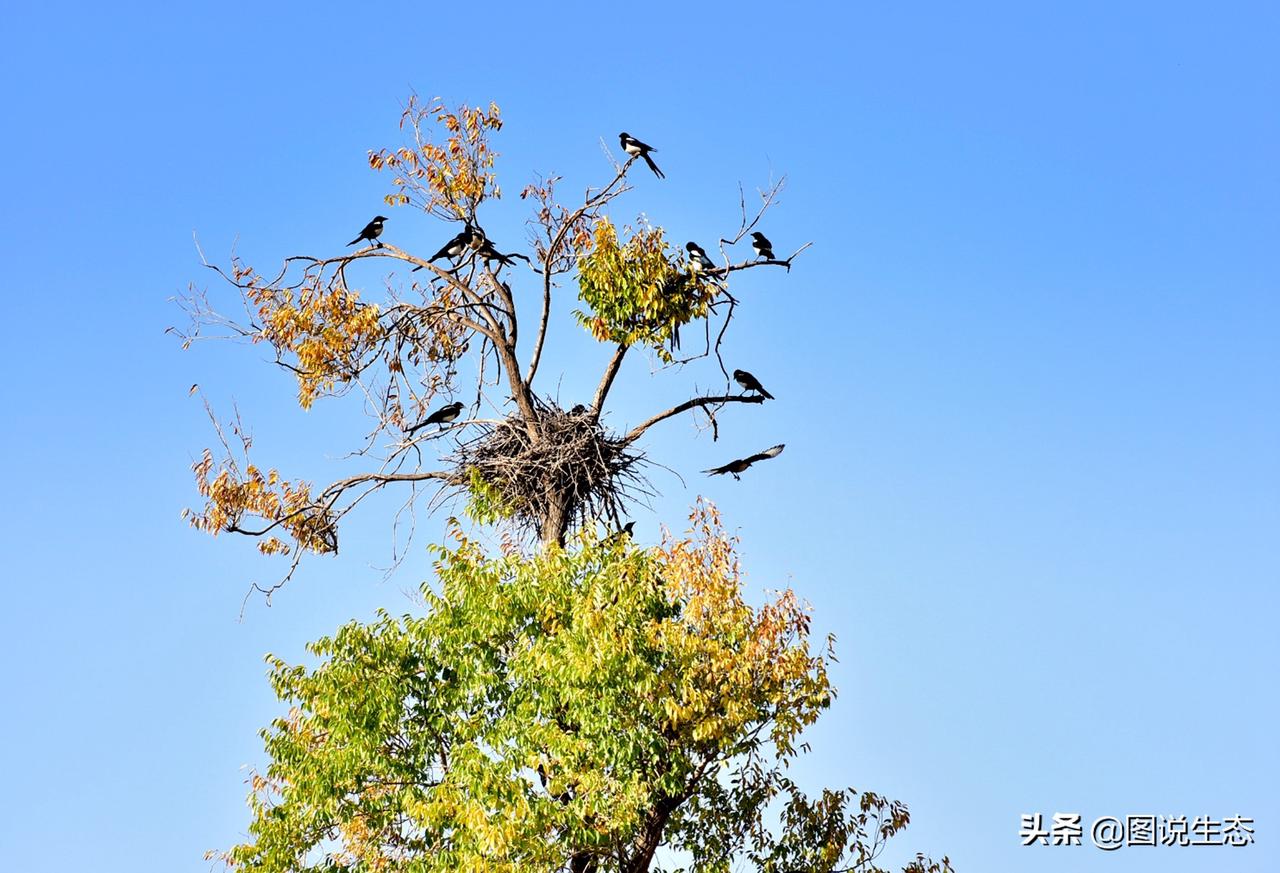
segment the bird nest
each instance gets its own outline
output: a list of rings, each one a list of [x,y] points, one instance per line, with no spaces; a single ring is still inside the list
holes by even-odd
[[[496,425],[485,426],[483,432],[460,444],[451,458],[459,479],[470,483],[473,498],[485,499],[497,514],[508,517],[520,527],[539,533],[548,519],[564,519],[566,529],[605,519],[619,525],[629,503],[653,494],[640,471],[644,456],[629,450],[626,440],[608,434],[591,412],[576,406],[571,412],[543,402],[531,429],[523,416],[516,412]]]

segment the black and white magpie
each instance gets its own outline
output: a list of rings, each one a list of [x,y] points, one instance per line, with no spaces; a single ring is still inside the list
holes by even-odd
[[[444,406],[430,414],[426,419],[410,428],[405,432],[410,435],[422,428],[434,424],[445,424],[455,421],[461,414],[464,404],[460,402],[454,402]]]
[[[357,237],[347,244],[347,246],[352,246],[364,240],[367,240],[379,246],[382,244],[376,242],[377,238],[381,235],[386,217],[378,215],[366,225]]]
[[[514,259],[518,258],[530,263],[530,259],[525,255],[518,253],[504,254],[498,251],[491,241],[484,238],[480,245],[476,246],[476,255],[484,260],[488,266],[495,261],[504,266],[513,265]]]
[[[659,178],[665,178],[665,174],[661,171],[650,156],[650,152],[656,152],[657,150],[633,137],[625,132],[621,132],[619,136],[621,147],[628,155],[641,157],[646,162],[653,173]]]
[[[701,247],[693,241],[689,241],[686,245],[686,249],[689,254],[691,268],[696,272],[700,272],[712,270],[716,268],[715,264]]]
[[[767,399],[776,399],[761,384],[751,373],[740,369],[735,369],[732,374],[733,379],[746,391],[750,391],[755,392]]]
[[[752,246],[758,257],[768,260],[775,260],[772,244],[760,231],[754,231],[751,235],[753,239]]]
[[[716,475],[731,474],[736,480],[740,480],[740,474],[745,471],[754,463],[776,457],[783,452],[785,444],[780,444],[766,450],[743,459],[735,460],[723,466],[703,471],[710,475]]]
[[[466,222],[463,229],[440,248],[432,257],[428,259],[428,263],[433,263],[443,257],[456,262],[468,249],[477,235],[477,229],[470,222]],[[411,272],[423,269],[421,265],[413,268]],[[480,240],[483,241],[483,232],[479,231]]]

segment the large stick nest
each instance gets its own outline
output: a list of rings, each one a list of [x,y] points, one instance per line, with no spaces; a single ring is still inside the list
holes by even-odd
[[[477,474],[489,492],[518,526],[539,533],[545,520],[561,515],[571,528],[599,520],[610,520],[620,525],[630,502],[653,495],[640,471],[644,456],[629,450],[626,441],[607,432],[589,411],[579,407],[567,412],[547,401],[538,405],[533,437],[523,416],[516,412],[497,425],[486,425],[482,433],[460,444],[450,459],[461,481],[471,481]]]

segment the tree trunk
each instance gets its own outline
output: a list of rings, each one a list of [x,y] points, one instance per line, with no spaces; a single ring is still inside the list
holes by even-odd
[[[560,494],[550,501],[549,508],[547,514],[541,521],[541,539],[544,547],[553,544],[563,546],[570,519],[570,511],[568,495]]]

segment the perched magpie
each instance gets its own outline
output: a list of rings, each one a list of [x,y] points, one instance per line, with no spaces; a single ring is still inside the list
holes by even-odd
[[[732,374],[733,379],[746,391],[750,391],[755,392],[767,399],[776,399],[761,384],[751,373],[740,369],[735,369]]]
[[[715,264],[701,247],[693,241],[689,241],[685,247],[689,254],[691,268],[696,272],[708,271],[716,268]]]
[[[479,245],[475,246],[476,254],[486,262],[486,267],[496,260],[500,265],[507,266],[514,264],[514,259],[518,258],[530,263],[530,259],[525,255],[518,253],[504,254],[498,251],[491,241],[484,238]]]
[[[745,471],[754,463],[776,457],[783,451],[785,444],[780,444],[744,459],[738,459],[720,467],[710,469],[703,472],[712,475],[722,475],[726,473],[731,474],[736,480],[740,480],[740,474]]]
[[[754,231],[751,235],[753,239],[752,246],[758,257],[768,260],[775,260],[772,244],[760,231]]]
[[[579,403],[574,405],[570,411],[570,415],[574,415],[575,416],[583,414],[586,412],[586,407],[582,404]]]
[[[432,413],[420,423],[408,429],[406,433],[410,435],[421,428],[433,424],[445,424],[455,421],[461,414],[464,404],[460,402],[454,402],[444,406]]]
[[[349,246],[357,244],[363,240],[367,240],[381,247],[381,243],[376,243],[377,238],[382,234],[384,222],[389,219],[383,216],[378,215],[363,228],[358,237],[347,244]]]
[[[650,156],[650,152],[658,151],[625,132],[619,134],[621,149],[629,155],[643,158],[657,178],[665,178],[665,174],[661,171]]]
[[[448,241],[432,257],[428,259],[428,263],[432,263],[442,258],[446,258],[456,261],[466,250],[475,233],[475,227],[469,222],[465,222],[463,230]],[[420,266],[414,267],[411,272],[420,270],[424,267]]]

